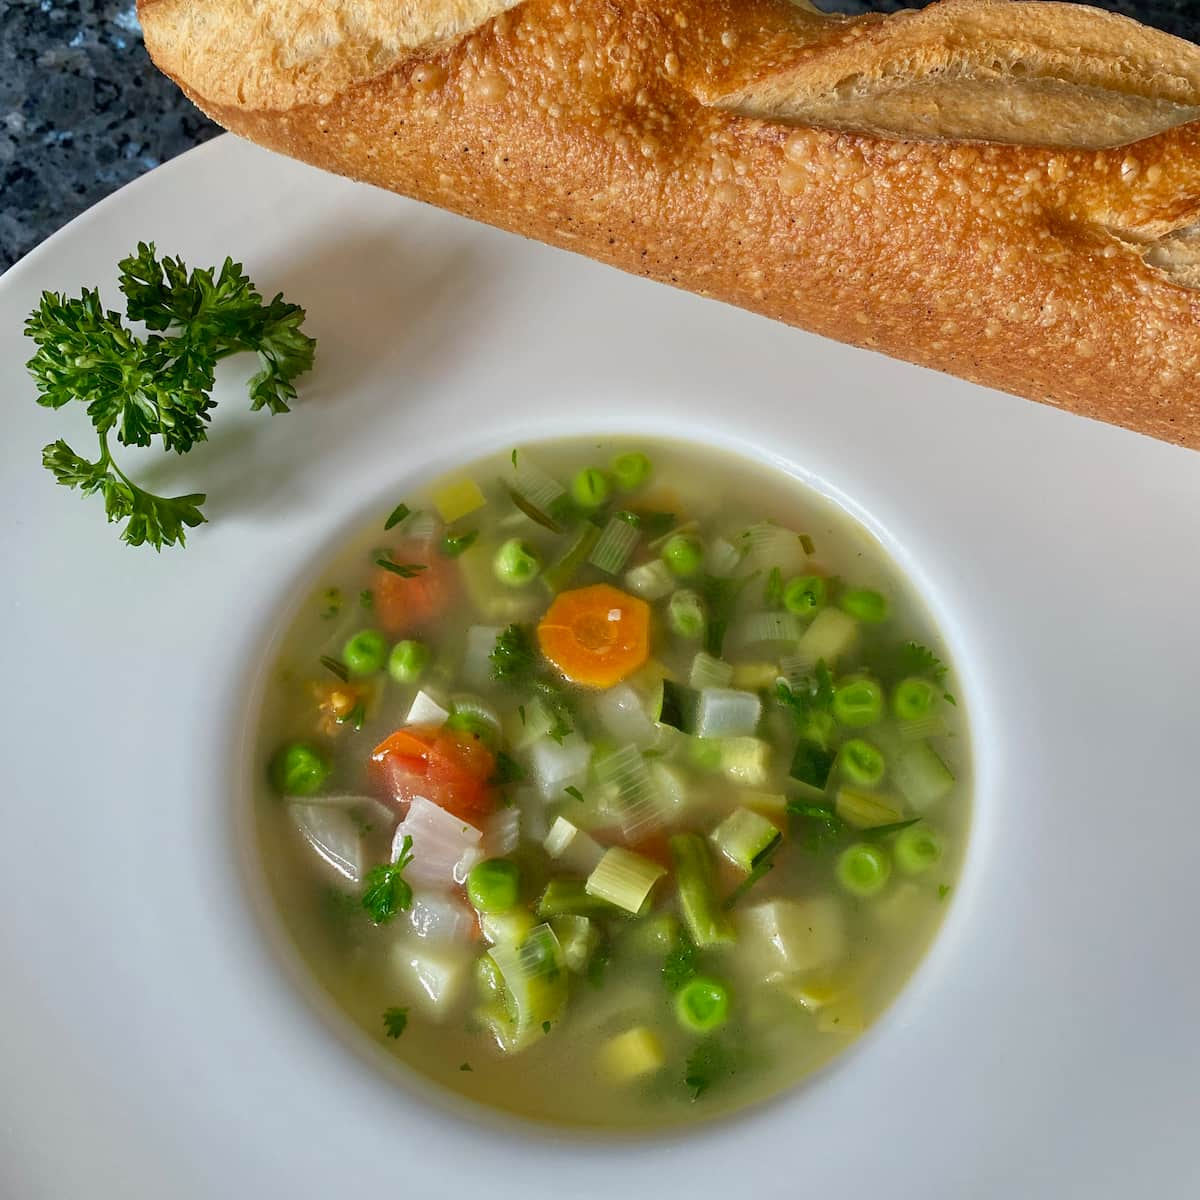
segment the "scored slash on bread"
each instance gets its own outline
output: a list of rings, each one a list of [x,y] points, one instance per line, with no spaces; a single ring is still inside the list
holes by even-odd
[[[143,0],[139,8],[150,54],[202,109],[235,133],[292,156],[802,327],[1192,447],[1200,443],[1200,48],[1095,8],[1017,0],[945,0],[920,12],[845,19],[779,0]]]

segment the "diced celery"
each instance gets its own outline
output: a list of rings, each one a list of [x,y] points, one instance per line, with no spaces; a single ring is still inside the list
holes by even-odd
[[[544,1024],[559,1019],[567,997],[567,971],[561,947],[551,927],[547,923],[535,927],[519,945],[498,942],[490,951],[512,1003],[513,1021],[495,1030],[501,1048],[507,1052],[520,1051],[542,1032]]]
[[[665,1063],[665,1056],[660,1042],[655,1033],[645,1026],[639,1026],[611,1038],[600,1050],[600,1063],[603,1073],[614,1082],[626,1082],[643,1077],[662,1068]]]
[[[859,628],[858,622],[842,610],[830,607],[820,611],[805,631],[799,641],[797,653],[810,667],[823,660],[830,668],[853,648],[858,636]]]
[[[927,742],[920,742],[903,747],[895,757],[892,774],[894,782],[911,806],[918,812],[923,812],[947,796],[954,786],[954,776],[942,760]]]
[[[734,664],[732,681],[733,687],[754,691],[773,689],[780,673],[779,664],[766,661]]]
[[[765,611],[748,614],[733,632],[732,639],[739,647],[778,642],[796,644],[806,632],[803,622],[793,614],[786,612]]]
[[[609,520],[588,558],[589,562],[605,573],[613,575],[621,571],[637,543],[639,536],[638,528],[632,523],[619,516],[613,516]]]
[[[901,814],[896,808],[884,803],[876,796],[844,786],[837,791],[835,802],[835,814],[849,825],[857,829],[867,829],[879,826],[894,824],[902,819]]]
[[[486,500],[480,488],[473,479],[463,478],[440,487],[432,495],[433,503],[445,524],[450,524],[486,505]]]
[[[441,704],[438,699],[425,690],[419,690],[414,697],[405,719],[405,725],[425,725],[440,726],[444,724],[450,715],[448,709]]]
[[[756,693],[721,687],[709,687],[700,692],[696,720],[695,732],[698,737],[727,739],[753,736],[756,730],[762,713],[762,702]]]
[[[578,879],[553,879],[547,885],[537,905],[537,916],[545,920],[562,914],[612,916],[622,911],[617,909],[605,899],[587,892],[585,881]]]
[[[591,837],[566,818],[558,816],[550,827],[543,844],[547,854],[562,863],[567,869],[585,874],[594,870],[603,855],[603,848]]]
[[[720,740],[720,767],[724,775],[731,781],[751,787],[758,787],[765,783],[768,775],[770,748],[768,742],[752,737],[731,737]]]
[[[608,849],[597,866],[587,878],[585,889],[589,895],[601,898],[631,914],[639,913],[655,883],[667,873],[662,866],[623,847],[616,846]]]
[[[565,914],[552,919],[550,923],[559,941],[567,968],[578,975],[584,973],[600,941],[600,931],[593,921],[583,915]]]
[[[727,688],[734,679],[735,670],[732,665],[701,650],[694,657],[689,676],[689,686],[693,689],[699,691],[706,688]]]
[[[681,911],[693,942],[699,947],[704,948],[733,941],[735,936],[733,925],[728,916],[722,909],[716,893],[712,862],[706,842],[698,834],[688,833],[671,836],[669,844],[674,864]]]
[[[723,855],[744,871],[750,872],[766,854],[780,841],[782,835],[779,829],[763,816],[747,808],[739,807],[729,814],[716,828],[710,836],[714,844]]]
[[[527,936],[534,926],[533,916],[526,910],[518,908],[504,913],[480,913],[478,917],[480,928],[485,938],[492,944],[519,944]]]
[[[595,771],[598,781],[616,787],[618,800],[618,816],[623,833],[628,840],[637,840],[662,826],[665,806],[657,786],[649,773],[645,761],[636,746],[627,745],[596,763]]]
[[[772,819],[783,820],[786,815],[788,799],[784,793],[770,793],[752,790],[744,790],[739,793],[738,799],[743,806]],[[818,797],[822,797],[823,793],[817,793]]]
[[[842,903],[834,897],[821,895],[800,900],[777,899],[741,909],[738,920],[750,961],[746,964],[765,980],[778,972],[788,973],[813,970],[829,966],[844,954],[846,941]]]

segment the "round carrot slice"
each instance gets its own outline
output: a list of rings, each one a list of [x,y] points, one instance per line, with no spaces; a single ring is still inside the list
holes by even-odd
[[[623,680],[644,664],[649,654],[649,606],[642,600],[605,583],[559,593],[538,626],[538,640],[542,652],[569,681],[588,687],[607,688]]]

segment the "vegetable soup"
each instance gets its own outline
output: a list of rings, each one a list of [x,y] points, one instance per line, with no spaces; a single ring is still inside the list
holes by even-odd
[[[957,876],[968,825],[970,766],[965,724],[939,638],[918,596],[875,540],[836,506],[764,465],[684,443],[586,440],[545,443],[485,459],[413,493],[343,547],[284,634],[261,716],[256,826],[263,867],[284,925],[319,982],[380,1048],[440,1084],[478,1102],[544,1121],[642,1131],[731,1111],[788,1087],[846,1047],[892,1000],[933,938]]]

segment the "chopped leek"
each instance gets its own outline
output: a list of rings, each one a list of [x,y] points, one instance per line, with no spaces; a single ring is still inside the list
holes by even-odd
[[[583,522],[571,544],[561,557],[543,571],[542,578],[547,588],[553,593],[563,590],[571,581],[578,570],[588,558],[600,537],[600,531],[590,522]]]
[[[820,611],[808,626],[798,644],[798,656],[811,665],[823,661],[831,667],[842,657],[850,652],[858,638],[859,626],[853,617],[837,608],[825,608]]]
[[[768,611],[761,611],[748,615],[736,629],[734,639],[738,645],[746,646],[777,642],[798,643],[806,631],[798,618],[790,612]]]
[[[628,840],[635,841],[661,826],[664,819],[664,807],[662,798],[641,754],[635,746],[628,745],[601,760],[595,768],[598,780],[615,788],[618,802],[618,817],[623,833]]]
[[[837,793],[834,810],[837,816],[848,825],[856,829],[868,829],[898,823],[901,819],[901,815],[895,808],[890,807],[875,796],[846,787],[841,787]]]
[[[637,544],[639,537],[639,530],[632,524],[620,516],[612,516],[608,522],[590,554],[588,561],[602,571],[614,576],[622,570]]]
[[[494,1032],[504,1052],[516,1052],[526,1047],[542,1029],[544,1023],[557,1021],[567,999],[567,971],[561,947],[549,923],[535,927],[519,945],[500,943],[491,948],[491,956],[500,973],[512,1009],[512,1020],[494,1024]]]
[[[766,818],[748,808],[737,808],[720,823],[710,836],[714,844],[723,855],[743,870],[749,872],[764,858],[768,855],[781,839],[780,830]]]
[[[565,914],[552,919],[550,923],[559,941],[567,968],[574,974],[585,974],[591,958],[600,944],[601,936],[599,929],[593,921],[583,915]]]
[[[705,840],[699,834],[687,833],[672,836],[669,842],[679,893],[680,908],[692,940],[698,947],[705,948],[733,941],[735,936],[733,925],[722,908],[716,894],[712,861]]]
[[[697,692],[707,687],[726,688],[734,681],[735,669],[732,665],[701,650],[694,657],[689,676],[689,686]]]
[[[638,914],[655,884],[666,872],[662,866],[623,847],[616,846],[608,849],[597,866],[587,878],[585,889],[589,895],[601,898],[631,914]]]

